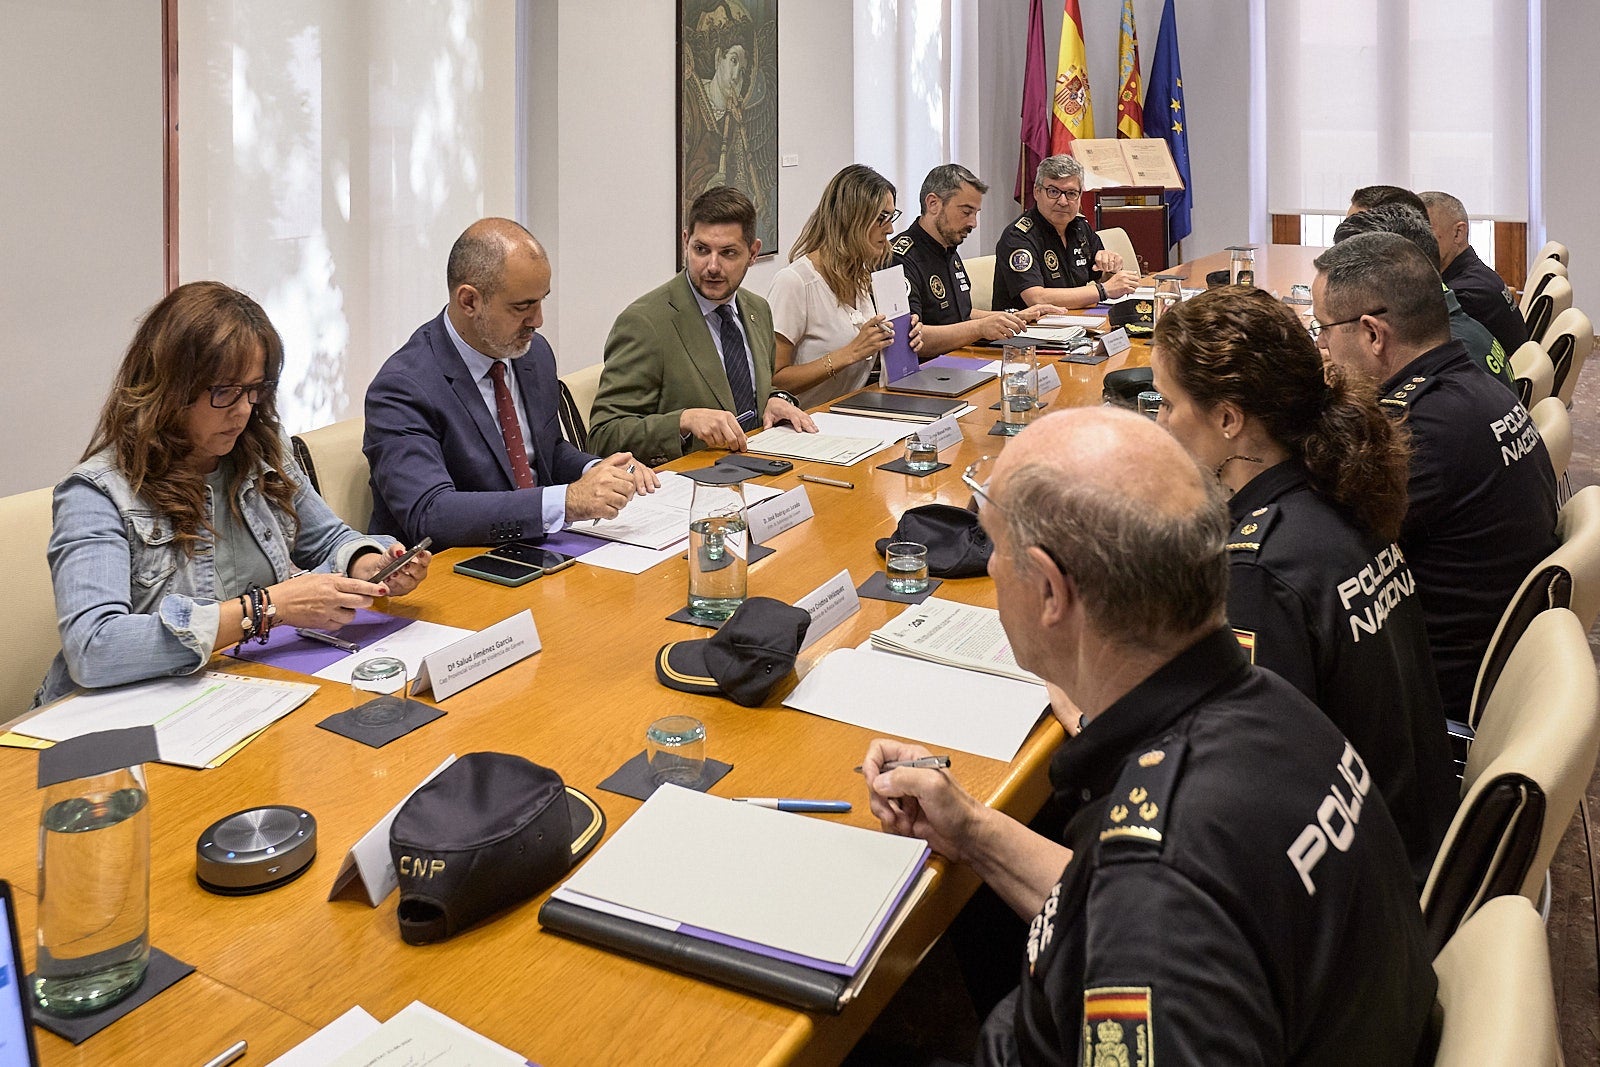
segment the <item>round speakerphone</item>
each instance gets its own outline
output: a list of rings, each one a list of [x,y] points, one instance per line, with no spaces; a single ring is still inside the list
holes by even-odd
[[[316,855],[316,821],[310,813],[300,808],[282,804],[248,809],[227,816],[207,828],[197,842],[197,880],[203,889],[223,895],[247,895],[268,891],[294,880],[307,869]]]

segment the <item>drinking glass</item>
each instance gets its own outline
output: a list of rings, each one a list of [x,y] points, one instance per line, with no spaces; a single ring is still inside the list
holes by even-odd
[[[1254,265],[1255,245],[1227,246],[1230,253],[1230,284],[1235,284],[1253,286],[1255,274]]]
[[[702,721],[689,716],[675,715],[658,719],[646,729],[647,756],[653,780],[658,784],[669,783],[692,787],[698,784],[703,775],[706,752],[706,731]]]
[[[1002,396],[1002,429],[1005,435],[1017,435],[1031,422],[1038,406],[1038,361],[1036,348],[1032,346],[1020,347],[1007,346],[1003,358],[1001,372]]]
[[[905,465],[909,470],[920,472],[930,471],[939,465],[938,451],[933,440],[924,438],[919,434],[914,434],[906,440]]]
[[[696,483],[693,489],[690,515],[688,612],[695,617],[718,622],[726,620],[747,598],[748,531],[741,484],[713,485]]]
[[[351,685],[355,711],[354,719],[357,726],[369,728],[387,726],[399,722],[404,716],[408,675],[405,663],[397,657],[382,656],[370,658],[359,663],[352,672]]]
[[[927,559],[928,550],[925,544],[906,541],[887,544],[885,552],[886,583],[891,591],[903,594],[914,594],[924,592],[929,586],[929,577]]]
[[[1183,300],[1182,279],[1179,275],[1159,274],[1155,276],[1155,286],[1153,304],[1153,322],[1158,322],[1164,313]]]
[[[1137,409],[1139,413],[1153,420],[1157,419],[1164,401],[1161,393],[1152,389],[1141,391],[1137,397]]]

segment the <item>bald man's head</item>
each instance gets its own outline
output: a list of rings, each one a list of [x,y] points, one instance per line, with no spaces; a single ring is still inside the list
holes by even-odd
[[[1171,640],[1217,626],[1223,621],[1227,579],[1224,543],[1230,524],[1218,482],[1201,471],[1173,437],[1147,419],[1126,410],[1102,407],[1067,410],[1045,417],[1012,441],[997,461],[988,493],[1014,555],[1022,558],[1028,546],[1041,546],[1078,586],[1089,621],[1108,639],[1124,642]]]
[[[547,261],[546,253],[535,237],[520,224],[510,219],[491,217],[475,221],[460,235],[452,247],[447,263],[447,283],[450,293],[454,294],[461,285],[471,285],[486,299],[498,291],[504,276],[506,263],[515,256],[527,256],[536,261]]]

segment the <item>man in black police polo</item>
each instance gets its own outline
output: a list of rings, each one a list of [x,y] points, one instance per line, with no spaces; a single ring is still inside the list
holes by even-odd
[[[1132,292],[1138,285],[1138,274],[1125,269],[1120,255],[1106,250],[1086,218],[1078,214],[1083,185],[1083,166],[1071,155],[1055,155],[1042,160],[1037,170],[1034,187],[1036,205],[1008,226],[997,243],[992,302],[997,309],[1019,309],[1045,303],[1065,308],[1083,308]]]
[[[1060,688],[1083,714],[1084,728],[1054,756],[1050,777],[1069,817],[1061,844],[1041,836],[966,794],[949,771],[882,767],[926,752],[894,739],[873,741],[862,764],[873,810],[888,831],[925,838],[943,856],[969,864],[1019,914],[1031,919],[1020,988],[990,1013],[979,1042],[982,1067],[1085,1064],[1412,1064],[1431,1046],[1430,1019],[1436,985],[1412,878],[1398,832],[1363,760],[1326,717],[1284,679],[1251,665],[1225,620],[1227,515],[1218,483],[1151,421],[1116,408],[1081,408],[1042,418],[1006,447],[979,497],[1002,624],[1019,663]]]
[[[1481,260],[1469,242],[1469,219],[1463,203],[1453,195],[1440,191],[1425,191],[1419,194],[1440,247],[1441,271],[1444,282],[1455,292],[1466,312],[1489,330],[1509,355],[1529,339],[1526,323],[1510,289],[1495,271]]]
[[[894,261],[904,267],[912,310],[922,322],[920,358],[927,359],[967,345],[1011,337],[1044,314],[1066,310],[1042,303],[1019,311],[975,309],[972,305],[970,279],[957,249],[973,230],[988,186],[960,164],[943,164],[929,171],[920,191],[921,215],[892,242]]]
[[[1556,490],[1550,457],[1526,409],[1504,387],[1474,365],[1461,341],[1452,339],[1441,280],[1437,270],[1412,243],[1393,233],[1368,233],[1343,240],[1317,258],[1312,294],[1318,344],[1332,361],[1379,384],[1381,405],[1405,422],[1413,449],[1407,511],[1398,541],[1417,579],[1446,717],[1465,722],[1477,672],[1502,613],[1530,570],[1555,548]]]

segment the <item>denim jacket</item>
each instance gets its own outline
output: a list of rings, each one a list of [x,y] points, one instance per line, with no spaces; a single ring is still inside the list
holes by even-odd
[[[171,521],[132,491],[109,449],[81,463],[54,490],[52,532],[48,547],[62,646],[35,697],[35,706],[69,693],[75,685],[96,688],[156,677],[190,674],[205,666],[214,651],[224,593],[217,589],[211,534],[203,528],[192,558],[176,545]],[[285,467],[294,488],[295,520],[258,491],[259,471],[250,474],[238,489],[238,501],[246,525],[282,582],[302,570],[345,573],[358,548],[386,548],[393,539],[364,535],[346,526],[327,506],[292,459],[285,444]],[[220,508],[206,488],[207,519]]]

